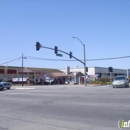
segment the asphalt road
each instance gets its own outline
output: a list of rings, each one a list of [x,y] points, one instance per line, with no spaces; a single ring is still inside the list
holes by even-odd
[[[0,91],[0,130],[119,130],[118,125],[118,121],[122,118],[126,120],[126,121],[130,120],[130,88],[118,88],[114,89],[110,86],[106,86],[92,87],[76,86],[57,85],[53,86],[23,86],[25,87],[17,86],[13,87],[9,90]]]

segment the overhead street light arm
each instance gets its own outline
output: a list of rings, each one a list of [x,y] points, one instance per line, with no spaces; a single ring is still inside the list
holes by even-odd
[[[83,46],[85,46],[85,44],[83,44],[83,42],[78,38],[73,36],[72,38],[77,39],[80,41]]]
[[[48,49],[54,50],[54,48],[47,47],[40,45],[40,47]],[[70,54],[64,51],[58,49],[58,51],[68,55],[70,55]],[[73,56],[72,57],[83,64],[84,64],[84,62],[77,58]]]

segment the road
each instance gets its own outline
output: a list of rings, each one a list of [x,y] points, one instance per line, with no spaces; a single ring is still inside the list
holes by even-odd
[[[122,118],[126,120],[126,121],[130,120],[130,88],[118,88],[114,89],[110,86],[98,86],[100,87],[86,86],[87,87],[81,86],[57,85],[51,86],[23,86],[25,87],[17,86],[13,87],[9,90],[0,91],[0,130],[119,130],[118,125],[118,121]]]

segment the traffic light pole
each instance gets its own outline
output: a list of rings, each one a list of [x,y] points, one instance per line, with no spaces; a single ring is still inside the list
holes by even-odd
[[[85,45],[78,37],[74,37],[74,35],[72,38],[78,39],[83,46],[84,58],[84,85],[86,86],[87,85],[86,78],[86,58]]]
[[[73,58],[80,62],[85,66],[83,67],[86,67],[86,63],[73,56],[72,55]],[[55,50],[54,48],[47,47],[40,45],[40,48],[44,48],[48,49]],[[64,51],[58,49],[58,51],[68,55],[70,55],[70,54]],[[85,69],[86,71],[86,68]]]
[[[86,61],[85,48],[85,44],[83,44],[84,52],[84,85],[86,86],[87,85],[86,80]]]

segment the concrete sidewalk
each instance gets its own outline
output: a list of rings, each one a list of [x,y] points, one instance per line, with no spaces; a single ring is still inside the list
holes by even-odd
[[[87,86],[82,85],[84,84],[80,85],[74,85],[70,84],[72,85],[68,84],[69,85],[63,84],[65,85],[36,85],[30,86],[26,85],[22,86],[23,85],[13,86],[10,88],[15,89],[29,89],[42,88],[40,87],[45,88],[57,88],[70,87],[74,88],[73,87],[75,88],[78,87],[99,87],[103,86],[101,87],[106,86],[112,86],[110,85],[106,85],[92,84],[87,84]]]

